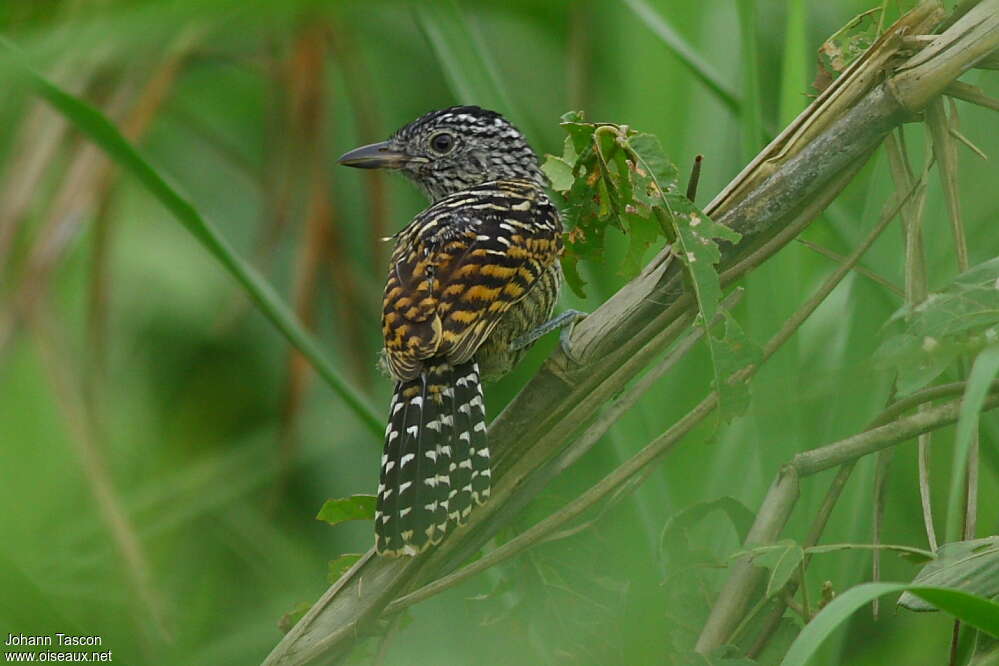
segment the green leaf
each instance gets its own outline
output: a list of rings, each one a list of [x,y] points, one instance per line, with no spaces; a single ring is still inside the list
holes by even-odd
[[[666,155],[658,138],[652,134],[640,133],[628,138],[628,145],[639,157],[643,166],[649,170],[650,177],[654,178],[661,191],[668,192],[674,189],[677,183],[678,175],[678,168]]]
[[[792,540],[783,540],[778,543],[745,551],[752,555],[754,565],[765,567],[771,571],[766,588],[766,597],[770,598],[780,592],[797,572],[804,557],[804,550],[798,543]]]
[[[879,347],[875,354],[877,361],[880,366],[894,370],[897,375],[897,390],[900,395],[907,395],[926,386],[944,372],[954,362],[957,357],[974,349],[966,344],[949,341],[942,342],[935,338],[928,337],[920,339],[906,332],[888,338]]]
[[[327,579],[331,585],[341,578],[343,574],[351,568],[363,555],[350,553],[352,554],[344,554],[335,559],[330,561],[329,564]]]
[[[677,238],[677,253],[686,266],[700,311],[699,320],[706,329],[706,338],[712,358],[716,389],[719,393],[723,420],[742,412],[748,403],[748,390],[745,384],[728,382],[732,372],[761,358],[759,350],[747,337],[734,319],[726,314],[722,336],[716,333],[717,328],[710,325],[717,313],[722,292],[716,267],[721,255],[716,240],[737,242],[742,236],[722,225],[714,222],[685,197],[660,195],[667,206],[656,211],[668,211],[668,220]]]
[[[613,156],[614,172],[613,176],[615,185],[620,194],[623,208],[627,211],[629,206],[633,203],[634,196],[633,189],[633,171],[627,157],[627,151],[620,149],[616,144],[613,151]],[[648,212],[644,216],[647,220],[649,217]]]
[[[753,512],[736,499],[727,496],[712,500],[699,502],[685,508],[670,517],[664,526],[660,536],[660,553],[667,562],[675,562],[688,559],[687,532],[697,525],[703,523],[708,516],[716,511],[722,511],[729,519],[735,529],[739,544],[744,542],[754,519]]]
[[[824,640],[837,628],[846,622],[854,612],[874,599],[888,594],[909,591],[926,600],[964,622],[995,636],[999,636],[999,603],[962,591],[950,588],[900,583],[866,583],[847,590],[832,601],[804,627],[781,662],[782,666],[803,666],[817,651]]]
[[[326,501],[318,514],[316,518],[332,525],[351,520],[373,520],[375,513],[376,499],[375,495],[353,495],[347,498],[331,499]]]
[[[573,249],[567,248],[563,254],[561,261],[564,276],[567,284],[580,298],[586,298],[584,287],[588,283],[580,276],[578,265],[579,257]]]
[[[631,278],[639,274],[644,264],[643,258],[647,250],[661,235],[661,229],[657,222],[650,218],[628,213],[624,213],[623,218],[626,224],[628,239],[628,247],[621,265],[620,274],[627,278]]]
[[[975,435],[978,431],[981,411],[993,381],[999,374],[999,344],[994,344],[982,350],[977,357],[968,378],[961,404],[955,437],[954,454],[955,464],[952,471],[948,500],[947,525],[947,542],[955,541],[960,538],[962,522],[961,513],[964,502],[961,497],[964,492],[964,482],[969,452]]]
[[[582,113],[580,112],[575,120],[564,120],[569,114],[563,115],[563,120],[560,124],[567,133],[570,141],[569,145],[571,146],[576,155],[581,157],[590,151],[592,144],[592,137],[598,125],[582,121]]]
[[[283,615],[278,621],[277,626],[281,632],[287,634],[309,610],[313,604],[309,602],[301,602],[292,609]]]
[[[937,586],[958,589],[989,599],[999,598],[999,537],[995,536],[988,538],[942,544],[938,550],[937,558],[925,566],[913,580],[913,584]],[[898,605],[914,611],[935,611],[937,607],[906,591],[899,600]]]
[[[974,352],[999,340],[999,257],[973,267],[955,278],[941,290],[930,295],[925,301],[914,307],[907,306],[900,309],[890,318],[889,323],[902,322],[902,331],[886,338],[876,353],[879,364],[896,370],[899,375],[899,393],[903,395],[919,389],[931,381],[962,353]]]
[[[723,419],[741,413],[749,402],[748,387],[743,383],[733,383],[728,381],[734,372],[761,359],[761,352],[747,337],[734,319],[726,313],[723,327],[712,326],[722,294],[716,266],[721,256],[716,239],[736,243],[742,236],[723,225],[715,223],[684,196],[672,193],[677,183],[678,170],[666,157],[657,138],[649,134],[638,133],[627,137],[623,147],[631,154],[635,167],[634,202],[643,208],[650,207],[664,233],[674,240],[674,252],[685,263],[700,311],[700,322],[706,329],[706,338],[712,357],[716,388],[719,393]],[[629,249],[626,260],[635,264],[640,258],[645,238],[639,237]]]
[[[818,50],[818,71],[813,86],[819,90],[823,90],[845,70],[848,66],[868,49],[878,37],[877,29],[880,18],[881,8],[875,8],[857,15],[825,41]]]
[[[324,356],[314,338],[302,328],[289,308],[261,275],[248,263],[241,259],[229,244],[196,210],[191,203],[174,188],[149,164],[109,120],[89,104],[63,91],[24,64],[22,55],[10,41],[0,37],[0,51],[4,52],[16,71],[57,111],[102,149],[115,164],[138,180],[218,262],[239,284],[264,315],[309,361],[319,374],[380,441],[383,433],[383,420],[368,403],[364,395],[347,381]]]
[[[715,373],[715,385],[719,391],[721,403],[725,410],[724,418],[743,413],[748,405],[750,395],[747,380],[735,382],[731,377],[734,373],[748,366],[760,363],[763,357],[761,348],[748,337],[739,324],[728,311],[722,311],[724,322],[721,328],[723,333],[720,337],[716,334],[720,327],[712,327],[708,340],[712,356]]]
[[[542,166],[542,170],[550,181],[552,189],[563,193],[568,192],[574,182],[573,169],[573,165],[567,162],[565,159],[551,155],[546,155],[546,160]]]

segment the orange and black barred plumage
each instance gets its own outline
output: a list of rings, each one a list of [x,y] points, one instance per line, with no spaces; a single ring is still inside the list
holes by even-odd
[[[430,113],[400,130],[389,141],[359,149],[340,158],[343,163],[362,167],[389,166],[399,168],[419,184],[434,203],[397,234],[384,295],[382,321],[387,367],[397,382],[390,407],[376,511],[376,549],[383,555],[415,554],[440,540],[452,524],[464,524],[474,505],[483,503],[490,492],[490,462],[481,382],[505,374],[524,351],[512,351],[511,342],[548,320],[556,302],[560,280],[561,227],[558,212],[547,197],[536,157],[517,130],[498,114],[475,107],[456,107]]]

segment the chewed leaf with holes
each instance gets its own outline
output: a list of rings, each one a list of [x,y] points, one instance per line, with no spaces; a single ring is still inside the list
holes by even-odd
[[[973,267],[957,277],[943,289],[930,295],[924,302],[914,307],[904,307],[894,314],[889,323],[902,326],[901,332],[886,338],[878,350],[877,357],[881,366],[898,371],[898,392],[903,395],[922,388],[935,378],[961,354],[973,354],[983,348],[999,341],[999,257]]]
[[[618,271],[628,277],[639,274],[647,254],[660,239],[673,244],[673,252],[685,263],[700,311],[702,325],[708,329],[706,338],[711,352],[723,419],[741,413],[749,400],[746,386],[731,379],[733,373],[760,359],[759,349],[749,341],[733,318],[726,314],[721,325],[713,325],[722,293],[716,267],[721,257],[718,241],[737,243],[741,235],[713,221],[678,191],[678,171],[655,136],[618,125],[585,122],[578,111],[564,115],[562,125],[567,133],[562,156],[548,156],[543,168],[556,191],[566,198],[563,210],[567,230],[562,265],[568,285],[582,297],[584,283],[578,271],[579,260],[603,261],[607,228],[613,228],[625,233],[629,243]]]
[[[567,283],[578,295],[584,296],[584,282],[578,272],[578,261],[604,262],[605,258],[605,240],[608,227],[626,235],[629,245],[616,271],[628,278],[637,275],[647,253],[659,239],[666,240],[668,232],[653,213],[653,207],[661,204],[660,187],[672,192],[677,186],[677,169],[667,157],[654,136],[635,132],[625,126],[585,122],[581,113],[571,112],[564,115],[562,125],[567,134],[561,156],[548,155],[542,167],[552,186],[566,200],[561,207],[566,228],[565,247],[562,264]],[[646,166],[639,163],[644,157]]]
[[[818,50],[817,61],[818,67],[813,87],[821,92],[834,80],[855,60],[874,43],[878,36],[878,24],[881,12],[881,8],[875,8],[858,15],[826,40]]]
[[[723,313],[724,324],[709,326],[716,316],[722,293],[716,266],[721,256],[717,241],[738,242],[740,235],[724,226],[713,221],[684,197],[662,194],[662,198],[666,205],[655,209],[664,223],[672,227],[676,239],[675,252],[686,265],[700,311],[699,317],[702,324],[708,328],[706,338],[712,358],[716,389],[719,395],[723,419],[730,418],[743,412],[749,400],[748,388],[745,383],[731,380],[732,373],[760,360],[761,353],[758,347],[750,341],[736,321],[727,313]]]

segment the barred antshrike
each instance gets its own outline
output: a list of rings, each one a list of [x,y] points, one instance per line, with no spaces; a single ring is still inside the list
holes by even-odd
[[[546,181],[535,154],[520,132],[500,115],[471,105],[430,112],[400,129],[387,141],[362,147],[343,155],[338,162],[357,168],[396,168],[420,186],[432,203],[397,234],[384,295],[382,321],[386,366],[396,382],[385,438],[375,520],[377,552],[383,555],[412,555],[441,540],[450,526],[465,523],[474,506],[489,498],[491,476],[481,381],[506,374],[537,336],[565,322],[566,316],[546,323],[557,301],[560,281],[561,225],[558,212],[544,192]]]

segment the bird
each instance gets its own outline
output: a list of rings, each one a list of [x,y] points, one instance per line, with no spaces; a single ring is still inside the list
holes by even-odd
[[[475,106],[456,106],[429,112],[396,131],[388,140],[356,148],[337,159],[342,166],[398,170],[427,196],[430,204],[393,237],[394,242],[382,304],[383,364],[395,382],[385,435],[375,512],[376,553],[391,557],[415,555],[440,542],[450,530],[467,522],[472,509],[488,500],[492,484],[483,385],[507,373],[536,339],[573,318],[575,311],[551,320],[561,285],[562,226],[559,211],[546,194],[547,181],[537,156],[519,129],[499,113]]]

